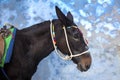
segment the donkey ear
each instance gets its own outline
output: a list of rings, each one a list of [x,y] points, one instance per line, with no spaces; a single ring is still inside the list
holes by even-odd
[[[70,25],[68,23],[69,20],[58,7],[56,5],[56,13],[61,22],[66,26]]]
[[[67,17],[70,21],[75,22],[73,21],[73,17],[71,13],[71,12],[69,12],[67,13]]]

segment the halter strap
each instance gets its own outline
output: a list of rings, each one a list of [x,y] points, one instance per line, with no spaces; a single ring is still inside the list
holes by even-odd
[[[68,40],[68,38],[65,26],[63,26],[64,34],[65,34],[65,38],[67,45],[70,55],[71,56],[63,54],[57,47],[56,42],[55,35],[54,24],[53,26],[52,21],[49,22],[51,22],[50,25],[50,31],[53,44],[55,51],[59,56],[61,58],[64,60],[70,60],[74,57],[80,56],[90,51],[87,50],[79,54],[73,55],[73,54],[70,47]]]

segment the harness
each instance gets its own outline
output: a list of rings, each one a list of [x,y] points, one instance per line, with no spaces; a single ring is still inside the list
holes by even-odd
[[[56,42],[55,35],[54,24],[53,26],[52,22],[51,20],[50,27],[50,31],[53,44],[55,52],[56,52],[61,59],[66,60],[70,60],[74,57],[80,56],[89,52],[88,50],[85,51],[81,53],[73,55],[73,54],[70,47],[67,34],[65,26],[63,26],[64,33],[66,42],[67,43],[67,47],[69,51],[70,55],[66,55],[61,52],[57,47]],[[85,39],[84,38],[85,43],[87,43]],[[74,27],[75,27],[75,26],[74,25]],[[77,27],[76,26],[76,28],[77,28]]]
[[[2,79],[3,80],[9,80],[9,79],[4,69],[4,66],[5,64],[10,62],[12,54],[14,43],[15,36],[16,34],[16,30],[18,29],[14,28],[15,27],[9,24],[4,25],[6,26],[2,26],[4,27],[0,29],[0,37],[1,35],[4,41],[5,46],[4,47],[4,51],[3,49],[4,53],[0,56],[0,80]],[[9,27],[11,28],[6,28]]]

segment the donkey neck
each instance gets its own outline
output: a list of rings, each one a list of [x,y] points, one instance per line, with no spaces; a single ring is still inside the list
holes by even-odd
[[[12,56],[13,58],[11,60],[12,63],[11,64],[7,64],[5,65],[5,69],[10,78],[13,80],[11,76],[12,75],[14,75],[17,73],[21,73],[21,76],[28,78],[31,78],[32,74],[33,75],[37,68],[38,63],[44,58],[48,56],[54,49],[51,37],[50,30],[50,21],[44,21],[46,22],[42,22],[42,23],[31,26],[31,27],[20,30],[18,30],[16,35],[15,44],[13,52],[13,56]],[[9,73],[10,69],[11,70],[15,68],[15,69],[17,68],[21,68],[18,70],[13,70],[13,73]],[[26,79],[22,79],[22,80],[26,80]],[[19,75],[16,75],[17,76],[19,77]],[[25,72],[23,71],[24,69],[25,71]],[[31,80],[29,79],[27,79],[27,80]],[[17,64],[18,62],[18,66]]]
[[[28,40],[31,42],[27,45],[29,45],[29,49],[27,53],[33,58],[35,62],[34,63],[38,64],[41,60],[47,56],[54,50],[51,37],[50,30],[50,21],[46,21],[44,22],[43,22],[39,24],[34,25],[28,28],[21,30],[21,31],[24,35],[28,37]]]

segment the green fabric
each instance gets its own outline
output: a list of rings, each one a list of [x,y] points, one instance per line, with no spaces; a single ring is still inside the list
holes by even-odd
[[[5,60],[6,58],[6,54],[10,44],[10,42],[12,38],[12,34],[9,35],[9,36],[4,39],[5,45],[4,54],[1,60],[2,60],[0,64],[0,67],[4,67]],[[10,30],[13,34],[14,29],[15,28],[11,28]]]

